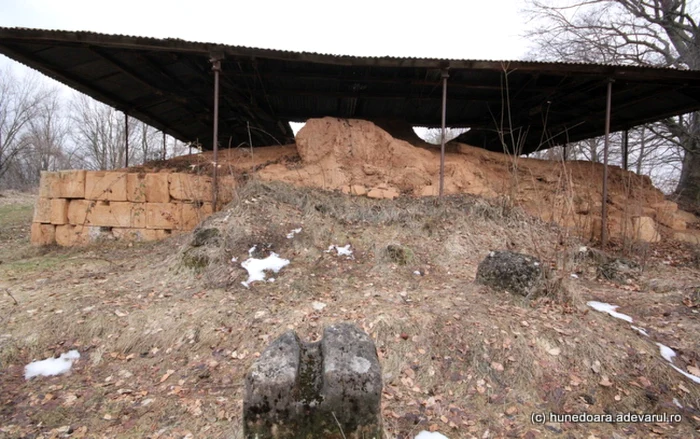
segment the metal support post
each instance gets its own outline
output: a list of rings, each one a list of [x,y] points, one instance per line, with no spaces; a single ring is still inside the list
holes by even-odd
[[[604,166],[603,175],[603,187],[601,221],[601,244],[603,248],[606,247],[608,239],[607,226],[607,206],[608,184],[608,163],[609,141],[611,114],[612,100],[612,85],[613,81],[611,78],[607,84],[606,115],[605,122],[604,155],[603,162]]]
[[[443,69],[442,74],[443,87],[442,94],[442,110],[441,133],[441,146],[440,165],[439,188],[439,198],[442,199],[444,192],[444,179],[445,157],[445,148],[446,126],[446,112],[447,90],[447,80],[449,76],[447,69]]]
[[[628,170],[628,156],[629,150],[628,152],[629,141],[628,130],[625,130],[623,134],[622,153],[622,166],[624,170]]]
[[[214,210],[217,211],[218,193],[218,184],[217,180],[218,166],[218,126],[219,104],[219,77],[221,70],[221,60],[223,59],[223,55],[212,55],[210,60],[212,64],[212,69],[214,72],[214,108],[213,131],[213,169],[212,192],[212,205]]]

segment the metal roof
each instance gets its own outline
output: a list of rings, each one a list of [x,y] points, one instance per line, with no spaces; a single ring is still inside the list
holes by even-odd
[[[439,126],[441,118],[441,71],[448,68],[447,126],[472,128],[462,140],[495,151],[503,150],[497,131],[506,132],[511,125],[523,153],[557,144],[601,135],[604,130],[606,86],[613,79],[613,108],[611,126],[613,131],[700,109],[700,72],[674,69],[574,63],[345,56],[264,49],[187,41],[83,32],[0,27],[0,52],[61,82],[148,123],[183,141],[198,141],[209,150],[212,146],[213,80],[210,56],[223,55],[221,80],[219,136],[222,146],[248,141],[248,122],[255,146],[289,142],[293,135],[287,121],[303,121],[309,118],[328,116],[384,121],[403,121],[415,126]]]

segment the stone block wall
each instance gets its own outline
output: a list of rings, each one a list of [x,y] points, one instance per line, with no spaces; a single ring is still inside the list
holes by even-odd
[[[83,245],[100,239],[121,239],[133,241],[145,241],[162,239],[174,233],[191,230],[215,210],[212,204],[212,182],[210,177],[183,173],[132,173],[116,171],[78,171],[42,172],[38,199],[36,204],[31,232],[31,243],[35,245],[57,244],[63,246]],[[236,182],[230,175],[219,178],[219,206],[232,201]]]

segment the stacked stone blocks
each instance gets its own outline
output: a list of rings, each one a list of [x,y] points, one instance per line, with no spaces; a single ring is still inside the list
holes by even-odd
[[[99,239],[120,239],[142,241],[163,239],[173,233],[192,230],[200,221],[213,213],[212,198],[212,183],[210,177],[183,173],[131,173],[115,171],[79,171],[42,172],[38,199],[36,204],[31,232],[31,242],[35,245],[46,245],[57,244],[63,246],[83,245]],[[219,205],[231,202],[235,188],[235,181],[230,175],[219,179]]]

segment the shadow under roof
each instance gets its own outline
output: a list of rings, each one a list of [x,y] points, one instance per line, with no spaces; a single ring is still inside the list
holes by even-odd
[[[223,55],[221,80],[219,137],[222,147],[247,142],[249,122],[254,146],[290,142],[293,136],[288,122],[327,116],[383,121],[402,121],[415,126],[437,127],[441,120],[441,69],[448,69],[447,126],[472,128],[463,138],[473,145],[496,151],[503,150],[497,131],[506,132],[510,119],[523,153],[604,134],[607,81],[613,80],[612,132],[700,109],[700,72],[663,68],[567,63],[343,56],[262,49],[197,42],[81,32],[0,27],[0,52],[69,86],[141,120],[184,142],[199,141],[205,149],[212,149],[213,95],[214,77],[209,57],[216,54]]]

